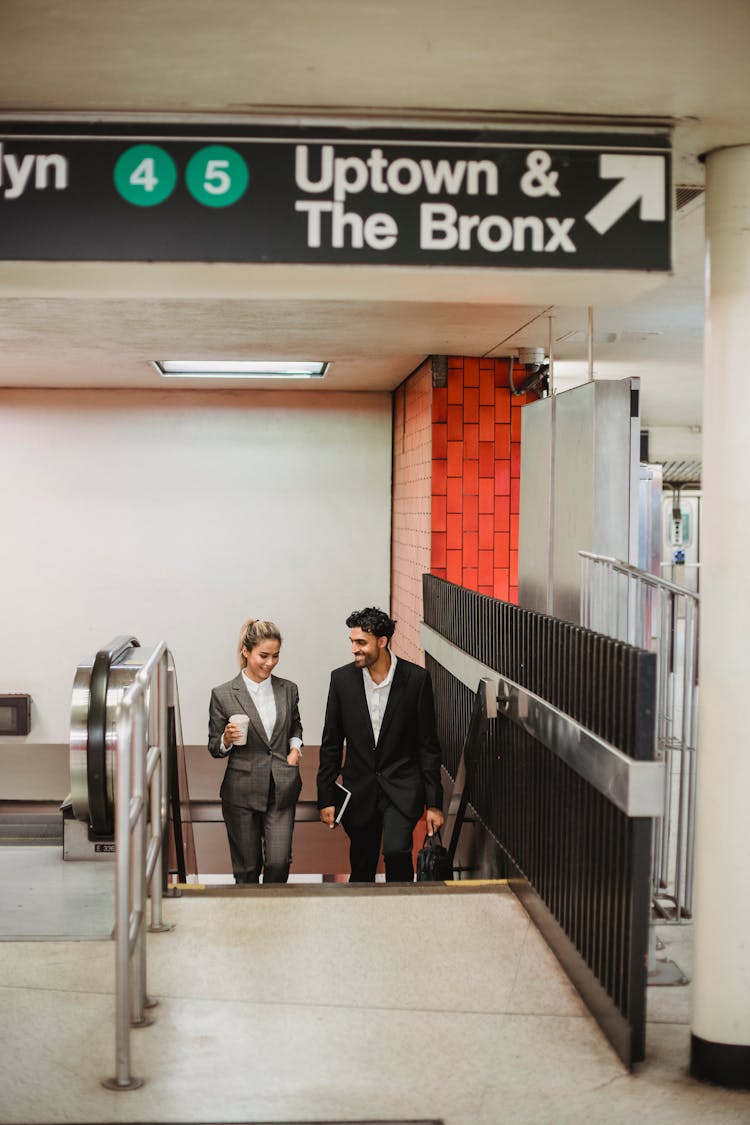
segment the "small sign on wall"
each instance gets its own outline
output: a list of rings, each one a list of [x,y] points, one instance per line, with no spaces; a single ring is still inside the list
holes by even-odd
[[[31,696],[27,694],[5,694],[0,696],[0,735],[24,736],[30,733]]]

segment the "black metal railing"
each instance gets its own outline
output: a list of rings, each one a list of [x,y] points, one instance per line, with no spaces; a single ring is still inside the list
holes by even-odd
[[[476,662],[498,673],[499,715],[490,725],[467,795],[474,810],[503,853],[513,886],[624,1061],[629,1065],[644,1058],[652,818],[638,814],[638,797],[632,798],[632,762],[653,762],[656,674],[654,656],[577,626],[470,591],[429,575],[424,575],[424,625]],[[438,723],[446,770],[455,778],[474,703],[474,692],[428,652],[427,662],[434,681]]]

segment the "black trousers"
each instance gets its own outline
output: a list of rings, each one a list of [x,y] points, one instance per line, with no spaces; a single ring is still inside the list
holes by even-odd
[[[418,820],[405,817],[382,793],[373,817],[365,825],[354,827],[345,826],[350,839],[350,861],[351,869],[350,882],[374,882],[382,842],[382,848],[387,882],[412,882],[414,877],[412,854],[413,831]]]

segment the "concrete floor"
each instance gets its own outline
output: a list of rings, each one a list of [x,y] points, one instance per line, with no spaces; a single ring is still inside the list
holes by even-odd
[[[429,888],[351,888],[338,884],[303,884],[226,894],[193,889],[165,901],[164,913],[174,930],[148,936],[148,990],[158,1001],[152,1026],[131,1031],[131,1071],[145,1083],[135,1091],[110,1092],[99,1083],[114,1073],[114,945],[100,934],[101,917],[83,908],[92,936],[51,940],[21,940],[8,934],[0,947],[0,1123],[112,1122],[260,1122],[441,1121],[448,1125],[581,1122],[750,1122],[750,1095],[702,1085],[686,1077],[689,1043],[689,987],[650,988],[647,1060],[634,1076],[624,1069],[515,897],[504,885],[459,884]],[[0,872],[7,902],[23,899],[22,886],[36,889],[22,910],[29,930],[35,902],[41,919],[61,916],[44,906],[57,867],[60,881],[76,878],[80,903],[92,891],[107,914],[102,864],[62,864],[58,848],[0,848]],[[661,927],[668,955],[689,973],[690,927]],[[0,921],[17,924],[18,912],[5,909]],[[79,866],[77,876],[59,870]]]

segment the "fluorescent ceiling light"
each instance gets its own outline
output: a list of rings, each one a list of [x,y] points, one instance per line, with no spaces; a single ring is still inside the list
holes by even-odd
[[[268,379],[320,379],[324,377],[329,366],[327,362],[281,361],[254,360],[248,361],[187,360],[154,361],[153,365],[161,376],[169,378],[218,378],[222,379],[243,378]]]

